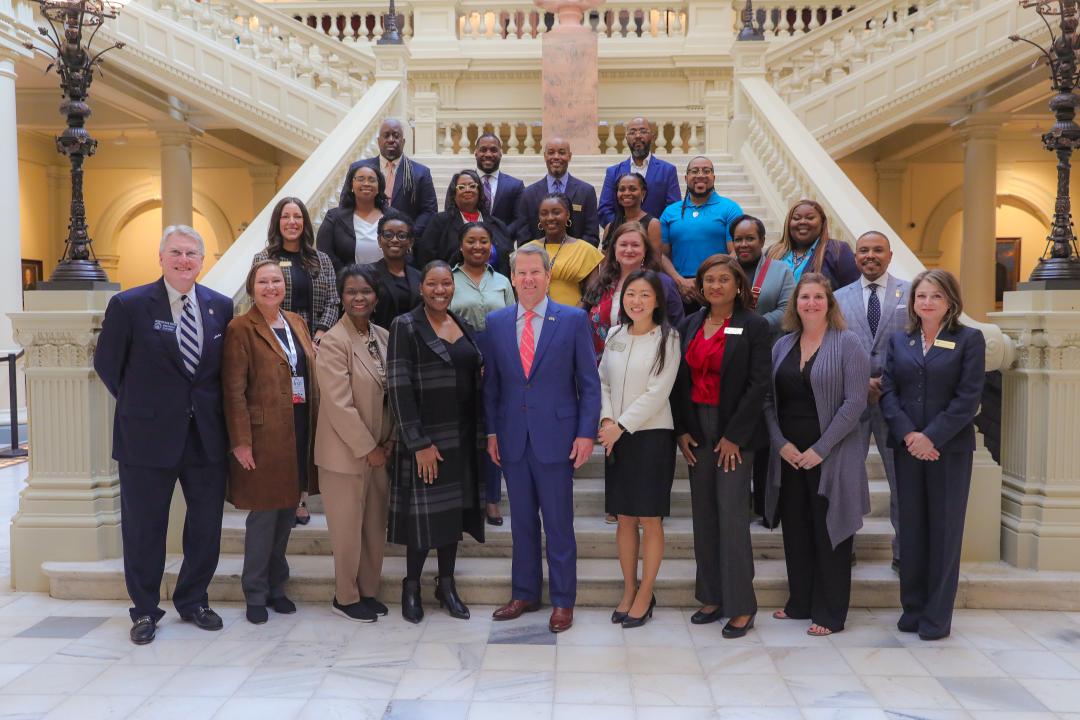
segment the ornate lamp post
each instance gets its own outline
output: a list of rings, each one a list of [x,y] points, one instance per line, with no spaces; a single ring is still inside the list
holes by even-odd
[[[1055,124],[1041,137],[1045,148],[1058,156],[1057,170],[1058,180],[1054,217],[1044,253],[1028,280],[1049,282],[1048,287],[1080,287],[1080,255],[1072,226],[1070,193],[1071,154],[1080,144],[1080,128],[1074,120],[1079,98],[1073,92],[1080,79],[1078,75],[1076,46],[1080,39],[1077,34],[1078,20],[1078,0],[1020,0],[1021,7],[1035,9],[1050,30],[1052,42],[1046,49],[1029,40],[1015,35],[1010,36],[1010,40],[1027,42],[1039,49],[1043,56],[1037,62],[1047,62],[1051,72],[1051,86],[1055,93],[1048,106],[1055,116]],[[1058,17],[1059,32],[1056,36],[1047,17]]]
[[[397,13],[395,4],[395,0],[389,0],[389,6],[387,14],[384,21],[384,32],[377,44],[382,45],[396,45],[404,43],[397,25]]]
[[[117,17],[123,3],[109,0],[35,0],[50,27],[39,27],[38,32],[56,48],[56,54],[46,71],[56,68],[63,94],[60,110],[67,117],[67,128],[56,139],[58,151],[70,160],[72,186],[69,230],[64,254],[51,276],[48,285],[55,289],[88,287],[87,283],[108,282],[108,277],[94,256],[86,221],[85,204],[83,198],[83,165],[86,158],[94,154],[97,144],[84,127],[91,110],[86,101],[95,70],[105,52],[123,47],[123,43],[116,43],[94,54],[89,48],[97,31],[105,20]],[[36,49],[34,43],[26,43],[30,50]]]
[[[765,37],[761,25],[755,26],[755,12],[752,5],[752,0],[746,0],[746,4],[744,8],[741,12],[741,17],[743,25],[736,39],[738,41],[764,41]]]

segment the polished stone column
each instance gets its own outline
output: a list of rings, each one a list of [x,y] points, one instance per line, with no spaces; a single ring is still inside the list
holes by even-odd
[[[192,132],[186,126],[178,126],[157,130],[161,151],[161,173],[162,227],[179,224],[191,226],[193,221],[192,158],[191,150]]]
[[[0,159],[0,213],[6,238],[0,245],[0,352],[15,348],[12,325],[7,315],[22,309],[20,234],[20,218],[18,148],[15,81],[16,77],[14,59],[0,50],[0,146],[4,159]],[[0,376],[3,380],[3,387],[0,391],[5,399],[7,394],[6,365],[0,365]]]
[[[594,154],[598,152],[598,37],[591,27],[582,24],[584,13],[600,5],[602,0],[534,0],[535,4],[545,12],[555,13],[558,17],[558,24],[542,36],[542,69],[543,135],[544,140],[558,137],[568,142],[574,154]]]
[[[959,274],[966,313],[976,320],[985,321],[988,313],[995,309],[994,298],[996,258],[996,197],[997,141],[1005,115],[984,113],[969,116],[952,125],[964,142],[963,229],[962,260]]]

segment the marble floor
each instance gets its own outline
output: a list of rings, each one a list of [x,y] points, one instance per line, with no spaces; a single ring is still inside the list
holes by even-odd
[[[582,609],[572,630],[556,637],[546,631],[546,612],[529,615],[514,623],[492,623],[489,607],[473,606],[474,620],[459,622],[438,609],[425,588],[428,616],[419,626],[403,622],[395,606],[389,617],[365,626],[332,616],[327,606],[306,604],[293,616],[273,615],[263,627],[246,623],[241,605],[217,604],[226,628],[213,634],[178,621],[171,608],[151,646],[135,647],[127,639],[127,603],[55,600],[44,595],[11,593],[7,577],[0,577],[0,718],[142,718],[160,720],[311,718],[437,720],[494,718],[499,720],[760,718],[824,720],[876,718],[1080,719],[1080,613],[1046,612],[959,611],[951,638],[931,645],[895,631],[895,612],[853,609],[846,631],[825,639],[806,636],[804,622],[773,620],[764,609],[748,638],[732,641],[721,638],[720,625],[690,626],[688,611],[662,607],[644,628],[624,631],[608,621],[609,610]],[[27,466],[0,469],[0,525],[7,527]],[[0,576],[8,573],[8,534],[0,531]]]

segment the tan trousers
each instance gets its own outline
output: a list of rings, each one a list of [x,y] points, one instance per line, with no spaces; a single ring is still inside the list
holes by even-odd
[[[361,597],[375,597],[379,591],[386,536],[389,496],[387,469],[385,466],[359,475],[338,473],[319,468],[319,481],[334,560],[337,603],[346,605],[358,602]]]

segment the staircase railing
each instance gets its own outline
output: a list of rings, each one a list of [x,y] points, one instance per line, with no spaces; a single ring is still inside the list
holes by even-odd
[[[377,132],[381,123],[391,113],[399,92],[404,92],[399,80],[377,80],[366,93],[363,101],[357,104],[310,154],[305,161],[208,272],[202,283],[239,301],[245,297],[243,284],[253,256],[266,245],[267,231],[273,207],[280,198],[290,196],[300,198],[308,207],[313,223],[317,227],[329,209],[336,206],[341,185],[350,163],[375,153]]]
[[[910,279],[926,268],[865,197],[775,90],[762,78],[742,78],[737,81],[737,91],[743,94],[749,114],[748,137],[740,148],[739,157],[760,195],[775,217],[785,217],[789,205],[799,198],[808,197],[820,201],[828,216],[831,235],[850,243],[863,232],[874,230],[882,232],[889,238],[894,253],[890,269],[899,278]],[[977,322],[964,315],[964,323],[982,330],[987,342],[987,371],[994,370],[1011,365],[1015,353],[1012,341],[995,325]]]

